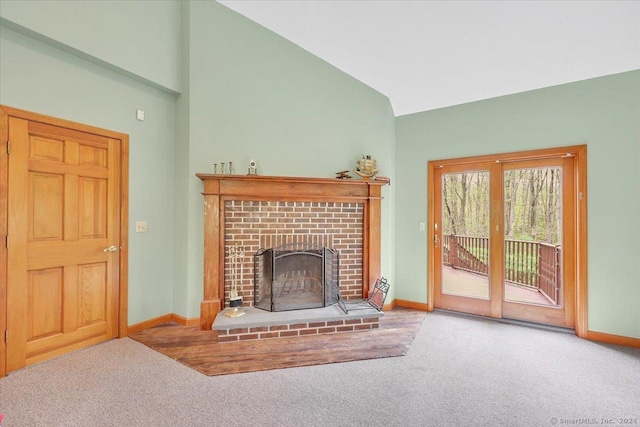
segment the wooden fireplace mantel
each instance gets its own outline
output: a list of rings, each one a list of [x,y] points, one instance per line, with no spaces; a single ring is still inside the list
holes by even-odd
[[[200,325],[202,330],[209,330],[217,314],[221,311],[224,293],[224,236],[225,200],[318,202],[345,202],[362,203],[364,207],[363,248],[363,285],[362,296],[367,297],[369,288],[380,275],[381,235],[381,187],[389,183],[389,178],[381,178],[365,180],[343,180],[327,178],[285,177],[272,176],[207,174],[199,173],[195,175],[204,182],[204,283],[204,297],[201,304]]]

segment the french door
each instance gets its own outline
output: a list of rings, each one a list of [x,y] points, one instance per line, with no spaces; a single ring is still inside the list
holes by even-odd
[[[430,162],[431,179],[429,251],[432,257],[429,265],[434,307],[497,318],[509,318],[570,328],[575,328],[576,238],[576,216],[578,204],[575,155],[571,153],[547,153],[538,159],[530,153],[526,156],[503,156]]]

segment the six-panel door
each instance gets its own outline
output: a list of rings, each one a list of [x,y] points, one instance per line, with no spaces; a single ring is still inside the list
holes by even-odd
[[[14,117],[9,117],[9,136],[11,151],[9,158],[8,233],[10,240],[8,251],[8,309],[7,372],[64,353],[116,337],[118,333],[119,235],[119,211],[120,141],[93,134]]]

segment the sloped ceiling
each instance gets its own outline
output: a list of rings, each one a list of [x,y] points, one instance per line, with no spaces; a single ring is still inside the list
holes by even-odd
[[[305,1],[278,1],[218,0],[224,5],[273,31],[389,97],[396,115],[402,115],[601,76],[640,68],[640,1]]]

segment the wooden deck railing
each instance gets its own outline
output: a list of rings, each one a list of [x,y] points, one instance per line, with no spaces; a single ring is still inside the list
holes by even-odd
[[[505,281],[538,290],[557,305],[561,283],[560,266],[560,246],[537,242],[505,239]],[[489,239],[484,237],[449,235],[443,235],[443,261],[445,265],[483,275],[488,275]]]
[[[544,294],[552,301],[556,304],[558,303],[559,293],[561,285],[561,269],[560,271],[561,262],[560,258],[561,254],[561,247],[544,243],[539,243],[539,290]]]
[[[505,280],[514,283],[538,289],[538,242],[514,240],[505,240]]]
[[[445,264],[449,265],[455,268],[486,275],[488,272],[488,246],[489,242],[487,238],[466,236],[445,235],[443,238],[443,246],[445,254]]]

